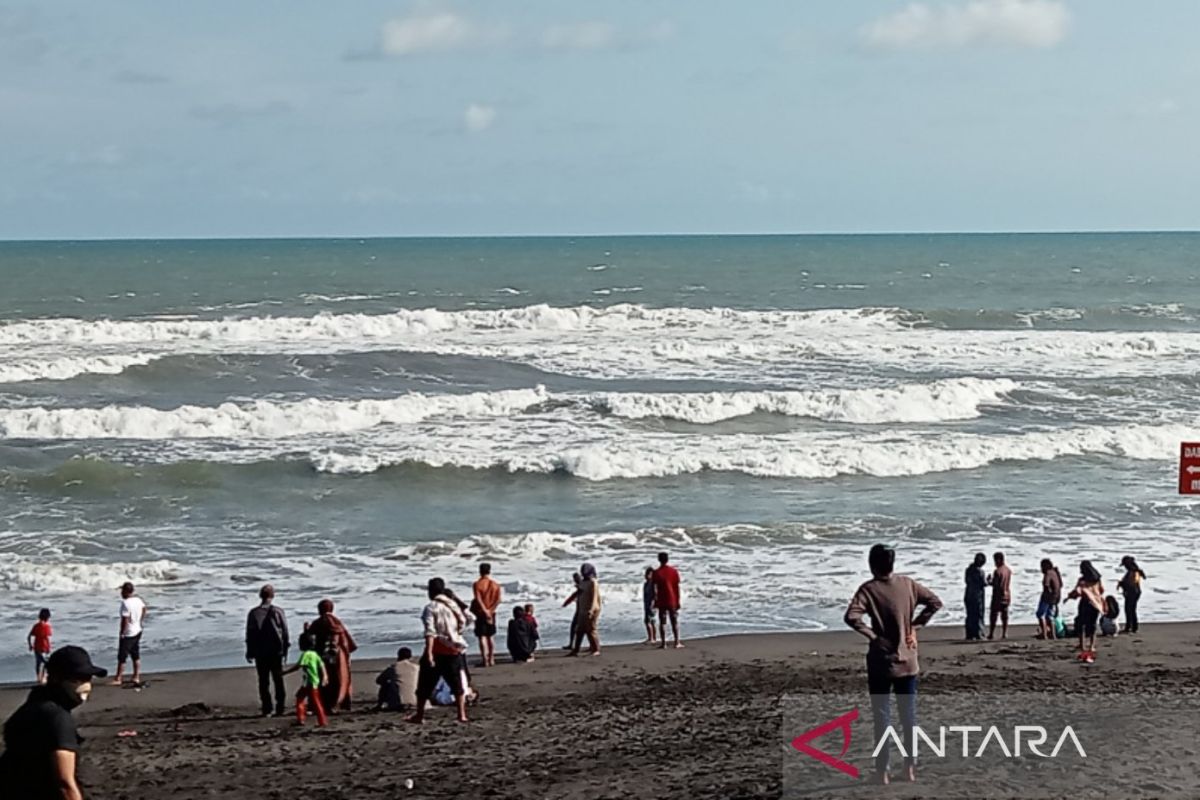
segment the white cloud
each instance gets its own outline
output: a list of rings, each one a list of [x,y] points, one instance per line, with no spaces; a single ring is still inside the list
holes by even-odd
[[[488,44],[505,38],[505,31],[500,28],[487,28],[461,15],[449,12],[419,14],[390,20],[384,23],[381,33],[380,50],[384,56],[404,56],[425,52],[447,51]]]
[[[490,128],[496,119],[497,112],[494,107],[472,103],[464,112],[464,122],[468,131],[472,133],[482,132]]]
[[[542,45],[548,49],[559,50],[599,50],[609,48],[616,43],[617,30],[611,23],[600,21],[550,25],[542,35]]]
[[[862,29],[862,38],[868,46],[883,49],[954,48],[990,44],[1038,48],[1053,47],[1065,37],[1070,17],[1067,7],[1057,0],[971,0],[965,4],[932,6],[923,2],[912,3],[903,10],[876,20]]]

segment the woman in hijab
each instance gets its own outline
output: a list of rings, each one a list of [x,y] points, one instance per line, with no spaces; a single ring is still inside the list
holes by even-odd
[[[598,620],[602,605],[597,573],[595,567],[589,563],[584,563],[580,571],[581,578],[576,598],[576,610],[574,622],[575,631],[573,645],[569,655],[578,656],[585,635],[589,642],[589,655],[596,656],[600,654],[600,643],[598,633]]]
[[[1068,599],[1079,599],[1077,623],[1080,653],[1077,659],[1087,665],[1095,662],[1095,642],[1099,618],[1105,609],[1105,599],[1101,576],[1089,560],[1081,561],[1080,571],[1081,576],[1075,587],[1068,596]]]
[[[535,632],[527,617],[524,607],[516,606],[513,612],[513,618],[508,622],[507,639],[507,648],[514,662],[519,663],[533,661],[536,648]]]
[[[1124,596],[1124,608],[1126,620],[1125,631],[1129,633],[1137,633],[1139,628],[1138,611],[1138,605],[1142,592],[1141,584],[1147,577],[1132,556],[1124,556],[1120,564],[1126,571],[1118,585]]]
[[[574,590],[566,599],[561,606],[564,608],[576,602],[579,594],[579,588],[582,581],[582,575],[577,572],[572,575]],[[567,645],[562,649],[569,650],[574,648],[576,632],[576,616],[573,615],[570,627],[569,635]]]
[[[328,676],[328,684],[321,689],[323,705],[332,713],[339,709],[350,710],[352,695],[350,657],[357,648],[355,641],[342,622],[334,614],[334,604],[330,599],[323,599],[318,606],[319,617],[306,628],[316,639],[317,651],[325,664]]]

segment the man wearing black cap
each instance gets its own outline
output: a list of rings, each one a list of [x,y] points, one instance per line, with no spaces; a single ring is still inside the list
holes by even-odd
[[[5,749],[0,758],[0,795],[25,800],[82,800],[83,796],[76,781],[76,764],[80,741],[70,710],[87,701],[92,689],[92,679],[107,676],[106,670],[94,666],[86,649],[67,645],[53,653],[47,663],[48,684],[34,688],[25,703],[5,723],[3,734]]]

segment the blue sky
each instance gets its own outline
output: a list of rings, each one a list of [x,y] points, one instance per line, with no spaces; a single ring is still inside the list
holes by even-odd
[[[927,2],[758,0],[753,3],[528,0],[524,2],[306,2],[58,2],[0,5],[0,238],[1010,230],[1197,229],[1200,225],[1200,4],[1192,0],[931,0]]]

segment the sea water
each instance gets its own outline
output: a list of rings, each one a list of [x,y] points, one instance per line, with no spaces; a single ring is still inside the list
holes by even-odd
[[[25,679],[33,666],[23,643],[40,607],[52,608],[58,643],[79,642],[110,661],[117,631],[117,585],[132,579],[152,608],[143,649],[148,670],[240,662],[244,619],[261,583],[272,582],[296,629],[327,596],[369,655],[417,641],[424,583],[437,575],[466,595],[480,561],[491,561],[510,605],[534,602],[547,645],[565,639],[571,574],[586,560],[598,568],[605,605],[600,629],[608,642],[640,639],[642,571],[667,549],[683,575],[684,634],[837,628],[873,542],[896,545],[899,565],[948,601],[940,622],[961,621],[962,572],[974,552],[1006,551],[1014,568],[1014,617],[1031,619],[1040,587],[1038,560],[1053,557],[1070,583],[1080,558],[1092,558],[1113,587],[1121,555],[1134,554],[1149,575],[1142,607],[1146,620],[1196,618],[1197,502],[1176,495],[1179,442],[1200,437],[1200,234],[1078,234],[65,242],[0,244],[0,588],[0,678]]]

